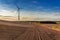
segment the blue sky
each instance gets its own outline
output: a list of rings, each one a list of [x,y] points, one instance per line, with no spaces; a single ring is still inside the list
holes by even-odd
[[[17,16],[17,11],[16,10],[17,10],[15,3],[17,3],[20,8],[22,8],[20,9],[21,17],[22,17],[22,19],[29,19],[29,20],[41,20],[41,18],[44,18],[44,19],[42,19],[42,20],[50,20],[51,19],[51,20],[55,20],[55,19],[58,20],[58,18],[60,18],[60,0],[0,0],[0,15],[5,15],[5,16]],[[45,19],[46,18],[46,19]]]

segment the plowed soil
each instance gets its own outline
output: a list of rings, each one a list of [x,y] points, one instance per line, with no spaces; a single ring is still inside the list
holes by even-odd
[[[60,31],[51,29],[52,28],[46,27],[49,25],[44,24],[38,25],[34,23],[30,24],[29,23],[25,24],[27,23],[22,23],[18,24],[16,23],[4,22],[0,21],[0,40],[60,40]],[[57,27],[57,24],[53,24],[51,25],[56,25]],[[50,24],[49,26],[51,26]],[[46,26],[43,26],[44,25]]]

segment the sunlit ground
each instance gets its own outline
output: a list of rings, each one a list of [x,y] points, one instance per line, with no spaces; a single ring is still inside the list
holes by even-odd
[[[56,26],[53,26],[52,29],[60,31],[60,27]]]
[[[52,29],[58,31],[60,31],[60,24],[43,24],[39,23],[36,25],[41,26],[42,26],[46,28]]]

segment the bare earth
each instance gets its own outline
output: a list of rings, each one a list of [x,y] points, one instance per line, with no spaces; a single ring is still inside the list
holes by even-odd
[[[0,21],[0,40],[60,40],[60,31],[51,29],[52,28],[46,27],[48,26],[52,26],[50,25],[44,24],[38,25],[35,23],[30,24],[32,23],[22,23],[18,24],[16,23],[4,22]],[[54,25],[58,26],[58,24],[51,24]],[[59,24],[59,26],[60,26],[60,25]]]

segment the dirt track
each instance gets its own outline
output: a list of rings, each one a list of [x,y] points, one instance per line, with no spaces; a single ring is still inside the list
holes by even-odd
[[[4,23],[4,22],[2,22],[0,23],[0,40],[60,40],[60,31],[53,30],[45,27],[40,26],[33,23],[33,24],[24,25],[24,24],[13,24],[13,23]],[[24,28],[23,26],[25,26]],[[18,25],[20,25],[18,26]],[[2,25],[1,25],[2,24]],[[13,24],[13,25],[12,25]],[[14,25],[14,26],[13,26]],[[27,27],[26,27],[27,26]]]

